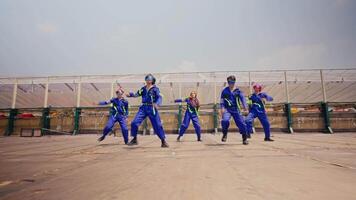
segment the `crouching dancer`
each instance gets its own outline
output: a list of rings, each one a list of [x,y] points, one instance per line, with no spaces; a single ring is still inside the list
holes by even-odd
[[[184,119],[181,125],[178,138],[177,137],[177,141],[180,141],[180,139],[184,134],[186,130],[189,126],[190,120],[192,120],[193,126],[194,126],[197,137],[197,141],[201,141],[201,130],[199,122],[198,112],[199,108],[199,100],[197,99],[197,95],[195,91],[193,91],[190,93],[190,97],[183,99],[185,100],[180,99],[176,99],[175,101],[176,103],[183,102],[183,101],[187,103],[187,109],[185,113]]]
[[[246,118],[246,122],[248,134],[249,135],[253,133],[252,128],[253,130],[253,122],[256,117],[259,119],[262,125],[264,130],[265,136],[264,140],[267,141],[275,141],[270,138],[270,124],[266,113],[265,106],[265,100],[269,101],[273,101],[273,98],[262,91],[262,87],[260,84],[256,84],[253,86],[254,92],[249,98],[250,104],[251,104],[249,113],[247,117]]]
[[[116,92],[117,97],[112,99],[108,101],[103,101],[99,102],[99,105],[103,105],[112,104],[110,115],[109,119],[103,131],[103,135],[97,139],[99,142],[105,139],[105,138],[110,131],[111,131],[117,121],[120,125],[125,144],[129,143],[128,142],[128,130],[127,126],[128,106],[128,101],[123,98],[124,91],[122,89],[118,89]]]
[[[137,138],[137,134],[139,126],[143,121],[147,117],[149,117],[154,130],[157,135],[161,141],[161,147],[169,147],[169,146],[165,139],[165,133],[162,126],[160,117],[158,111],[158,107],[162,102],[162,98],[160,94],[159,88],[155,84],[156,80],[151,73],[145,77],[146,85],[139,90],[135,93],[131,92],[126,97],[137,97],[142,96],[142,104],[139,108],[138,112],[133,120],[131,124],[131,135],[133,138],[129,143],[129,145],[137,145],[138,143]]]

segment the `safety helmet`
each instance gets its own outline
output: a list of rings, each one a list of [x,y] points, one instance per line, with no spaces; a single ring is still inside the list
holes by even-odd
[[[234,75],[230,75],[232,76],[227,77],[227,80],[228,84],[232,84],[236,82],[236,77]]]
[[[253,85],[253,89],[256,90],[261,91],[262,89],[262,85],[257,83]]]
[[[152,81],[152,84],[155,84],[156,80],[156,78],[151,74],[149,74],[145,76],[145,81]]]

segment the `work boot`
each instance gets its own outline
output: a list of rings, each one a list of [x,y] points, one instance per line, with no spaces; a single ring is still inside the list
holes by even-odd
[[[177,142],[181,142],[180,141],[181,136],[178,136],[177,138]]]
[[[103,136],[99,137],[97,140],[100,142],[104,140],[105,138],[104,134]]]
[[[160,141],[162,142],[161,145],[162,148],[168,148],[169,147],[168,143],[164,140]]]
[[[269,142],[273,142],[274,140],[270,138],[265,138],[264,141]]]
[[[221,140],[222,142],[226,142],[227,138],[227,133],[223,133],[223,136]]]
[[[247,136],[248,138],[247,134],[245,135],[244,133],[242,136],[243,141],[243,145],[248,145]]]
[[[128,144],[129,146],[138,145],[138,142],[136,137],[134,137]]]

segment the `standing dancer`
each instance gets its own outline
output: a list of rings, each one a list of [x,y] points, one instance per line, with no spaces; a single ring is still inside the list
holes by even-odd
[[[242,136],[243,144],[246,145],[248,144],[247,137],[246,125],[243,116],[242,116],[240,104],[242,104],[244,110],[246,110],[247,106],[243,92],[238,88],[235,88],[235,84],[236,80],[235,76],[229,76],[228,78],[227,76],[228,87],[224,88],[221,94],[221,100],[220,104],[221,108],[220,112],[222,116],[222,120],[221,122],[223,135],[222,140],[222,142],[226,142],[227,138],[228,130],[230,123],[231,115],[239,129],[240,133]]]
[[[193,125],[195,129],[195,131],[197,135],[197,141],[202,141],[201,138],[201,130],[199,122],[198,111],[200,106],[199,101],[197,98],[197,95],[195,91],[193,91],[190,93],[190,97],[183,99],[185,100],[179,99],[175,100],[176,103],[185,102],[187,103],[187,108],[185,114],[184,119],[181,125],[178,138],[177,137],[177,141],[180,141],[180,139],[184,134],[186,130],[189,126],[190,120],[192,120]]]
[[[128,130],[126,122],[127,122],[128,110],[128,101],[123,98],[124,91],[122,89],[118,89],[116,92],[117,97],[112,99],[108,101],[103,101],[99,102],[99,105],[103,105],[112,104],[111,110],[111,114],[107,123],[103,131],[103,135],[97,139],[100,142],[105,139],[105,138],[110,131],[111,131],[117,121],[120,125],[125,144],[129,143],[128,142]]]
[[[251,101],[251,107],[248,115],[246,118],[246,122],[248,134],[249,135],[253,133],[252,129],[253,127],[253,122],[256,117],[259,119],[263,127],[265,135],[264,141],[275,141],[270,138],[270,124],[266,113],[265,106],[265,100],[269,101],[273,101],[273,98],[262,91],[262,87],[260,84],[256,84],[253,86],[254,92],[249,98],[250,103]]]
[[[169,147],[165,139],[165,133],[162,126],[160,117],[158,111],[158,107],[162,102],[162,98],[160,94],[159,88],[155,84],[156,80],[152,74],[149,74],[145,77],[146,85],[139,90],[135,93],[131,92],[126,97],[137,97],[142,96],[142,104],[139,108],[138,112],[135,117],[131,124],[131,135],[133,138],[129,143],[129,145],[138,145],[137,136],[138,128],[145,118],[148,116],[155,132],[161,140],[161,147],[166,148],[164,147]]]

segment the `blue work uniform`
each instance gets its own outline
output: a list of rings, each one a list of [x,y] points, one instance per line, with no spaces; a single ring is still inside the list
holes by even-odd
[[[264,103],[264,99],[268,101],[273,101],[273,98],[265,93],[262,92],[262,93],[255,94],[257,93],[252,94],[249,98],[250,104],[251,104],[249,113],[245,121],[246,121],[247,129],[247,130],[250,135],[254,131],[252,130],[253,126],[253,122],[256,117],[259,119],[263,127],[265,134],[265,139],[269,139],[270,137],[270,125],[266,112]]]
[[[149,89],[147,89],[146,86],[143,87],[135,93],[130,92],[129,97],[137,97],[141,96],[142,98],[142,104],[139,108],[138,112],[133,120],[131,124],[131,136],[136,138],[139,126],[147,116],[150,120],[154,130],[157,135],[161,140],[165,140],[165,133],[163,129],[160,117],[158,112],[154,105],[154,104],[159,105],[163,104],[162,103],[162,97],[161,97],[159,88],[154,85]]]
[[[107,101],[103,101],[99,102],[99,105],[103,105],[112,104],[111,110],[111,114],[105,127],[103,131],[103,137],[105,138],[107,134],[111,131],[114,126],[114,125],[117,121],[120,125],[125,144],[128,143],[128,130],[126,122],[128,114],[128,101],[123,98],[120,99],[116,98],[112,98],[111,100]]]
[[[183,121],[180,128],[179,135],[180,137],[183,136],[186,130],[189,126],[190,122],[191,119],[193,124],[195,131],[197,135],[198,140],[200,140],[201,136],[201,128],[199,123],[198,110],[199,108],[192,105],[192,100],[189,98],[183,99],[185,100],[179,99],[175,100],[176,103],[182,102],[186,102],[187,104],[187,108],[184,117]]]
[[[239,128],[240,134],[245,135],[247,134],[246,126],[245,121],[242,115],[241,110],[241,104],[245,109],[247,108],[247,104],[243,93],[240,89],[236,88],[235,90],[231,91],[229,87],[225,87],[227,88],[224,88],[221,94],[220,106],[225,109],[225,111],[222,115],[222,119],[221,123],[223,135],[227,135],[231,117],[233,117],[234,120],[238,128]]]

